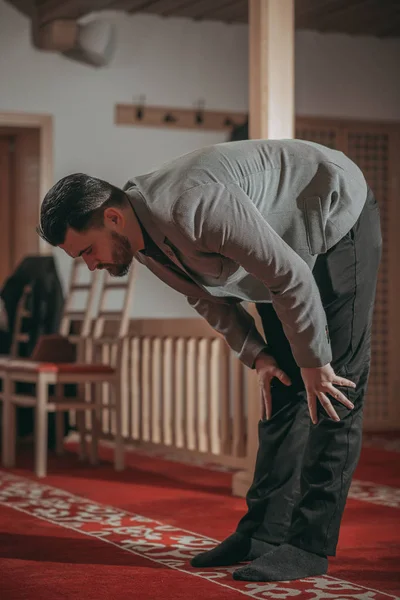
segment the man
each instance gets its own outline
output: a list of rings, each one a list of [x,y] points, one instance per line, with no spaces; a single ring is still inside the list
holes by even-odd
[[[340,524],[352,476],[360,454],[362,430],[362,410],[369,372],[371,324],[382,241],[377,204],[359,168],[342,153],[309,142],[256,140],[219,144],[180,157],[155,172],[133,178],[121,190],[103,181],[78,173],[61,179],[47,194],[42,205],[39,234],[51,244],[62,247],[71,257],[82,256],[90,269],[105,268],[115,276],[126,274],[134,257],[174,289],[186,295],[190,303],[225,339],[243,363],[257,371],[262,392],[263,412],[258,426],[259,446],[253,483],[247,494],[248,512],[240,521],[235,532],[214,549],[192,558],[193,567],[229,565],[252,560],[234,572],[234,578],[253,581],[288,580],[327,573],[328,556],[335,555]],[[256,329],[253,319],[240,303],[244,301],[254,302],[260,314],[268,346]]]

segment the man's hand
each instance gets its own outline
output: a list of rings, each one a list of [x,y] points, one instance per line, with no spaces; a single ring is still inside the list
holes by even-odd
[[[354,405],[348,399],[344,394],[334,387],[334,385],[346,386],[352,388],[356,387],[355,383],[342,377],[336,375],[329,363],[323,367],[313,368],[302,368],[301,373],[307,394],[307,400],[311,419],[314,424],[318,423],[317,410],[317,397],[329,416],[336,421],[340,421],[339,417],[326,394],[329,394],[349,409],[353,409]]]
[[[265,415],[267,420],[271,418],[272,411],[271,380],[275,377],[287,386],[291,386],[291,381],[287,375],[279,368],[277,363],[273,357],[266,353],[262,352],[256,359],[255,364],[255,368],[258,376],[261,393],[262,402],[261,403],[261,419],[263,418],[264,408],[265,406]]]

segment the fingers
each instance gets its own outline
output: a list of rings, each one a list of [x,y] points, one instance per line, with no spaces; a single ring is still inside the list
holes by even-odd
[[[331,417],[334,421],[339,422],[340,418],[328,397],[322,392],[317,392],[318,399],[322,405],[329,417]],[[311,418],[313,423],[316,424],[318,422],[317,415],[317,407],[315,393],[314,395],[311,391],[307,393],[307,399]],[[354,404],[340,392],[332,386],[332,391],[329,391],[329,393],[345,406],[351,410],[354,409]]]
[[[324,393],[320,392],[318,394],[318,398],[327,413],[332,419],[336,421],[340,421],[340,418],[329,399]]]
[[[260,399],[260,419],[263,420],[264,420],[265,416],[265,402],[264,395],[264,391],[261,387],[260,392],[261,390]]]
[[[265,412],[266,418],[268,421],[271,417],[272,413],[272,401],[270,388],[270,384],[268,384],[268,386],[264,389],[264,393],[263,394],[264,398]]]
[[[354,410],[354,405],[349,398],[334,386],[341,386],[355,389],[357,384],[346,378],[336,375],[330,365],[327,365],[321,369],[302,368],[302,376],[307,392],[307,400],[311,419],[314,424],[318,423],[317,406],[317,398],[330,418],[336,421],[340,421],[340,418],[332,404],[330,397],[334,398],[349,410]]]
[[[332,384],[338,385],[346,387],[356,388],[356,384],[350,380],[342,377],[336,376],[332,382]]]
[[[307,391],[307,402],[311,419],[313,424],[317,424],[318,420],[317,411],[317,403],[315,394],[311,391]]]
[[[345,406],[351,410],[354,409],[354,405],[343,393],[338,390],[331,384],[328,385],[330,386],[326,386],[327,393],[328,393],[338,401]]]
[[[265,376],[259,376],[259,383],[261,390],[261,419],[265,418],[264,417],[264,408],[265,410],[265,415],[266,421],[270,419],[272,415],[272,405],[271,384],[271,380],[275,378],[279,379],[284,385],[288,386],[292,385],[291,380],[285,372],[278,368],[273,368],[269,369],[268,376],[264,375]]]
[[[268,385],[261,386],[260,405],[260,416],[261,420],[267,419],[268,421],[271,417],[272,409],[272,399],[270,389],[270,383],[266,384]]]
[[[290,379],[286,373],[280,369],[279,368],[275,368],[272,373],[274,377],[278,378],[284,385],[289,386],[292,384]]]

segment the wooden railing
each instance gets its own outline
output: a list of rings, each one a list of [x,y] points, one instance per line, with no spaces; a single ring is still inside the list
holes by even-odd
[[[131,321],[128,335],[120,343],[120,351],[116,340],[107,336],[97,342],[93,352],[93,359],[117,365],[120,370],[123,419],[123,434],[128,444],[147,449],[156,449],[171,454],[201,457],[205,461],[240,469],[245,468],[248,456],[247,407],[247,387],[246,380],[249,372],[232,353],[222,338],[200,319],[145,319]],[[113,438],[114,429],[111,414],[103,417],[102,430],[103,438]],[[103,394],[103,403],[108,402],[108,390],[105,384],[101,389],[91,389],[87,393]],[[90,431],[89,416],[87,424]]]
[[[238,470],[233,479],[233,494],[243,496],[251,483],[253,468],[257,450],[257,425],[259,417],[259,391],[255,372],[244,367],[228,348],[225,342],[203,319],[147,319],[130,321],[127,336],[116,342],[115,331],[105,331],[105,337],[98,340],[92,359],[117,365],[120,370],[123,419],[123,434],[128,446],[156,452],[160,455],[188,459],[199,459],[203,462],[218,464]],[[111,414],[105,413],[102,424],[102,437],[111,441],[115,430]],[[367,415],[364,421],[364,431],[389,429],[387,422],[378,423]],[[103,403],[108,403],[108,390],[105,384],[101,389],[90,389],[88,393],[102,394]],[[90,414],[86,425],[90,433]]]

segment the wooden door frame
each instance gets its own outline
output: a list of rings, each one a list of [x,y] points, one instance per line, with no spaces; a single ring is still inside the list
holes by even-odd
[[[27,128],[31,127],[39,129],[40,135],[40,173],[39,177],[40,183],[40,188],[37,212],[39,218],[41,200],[53,184],[53,116],[46,114],[23,113],[17,112],[0,112],[0,127],[3,126]],[[39,243],[39,253],[45,255],[51,253],[51,249],[48,244],[40,238]]]

